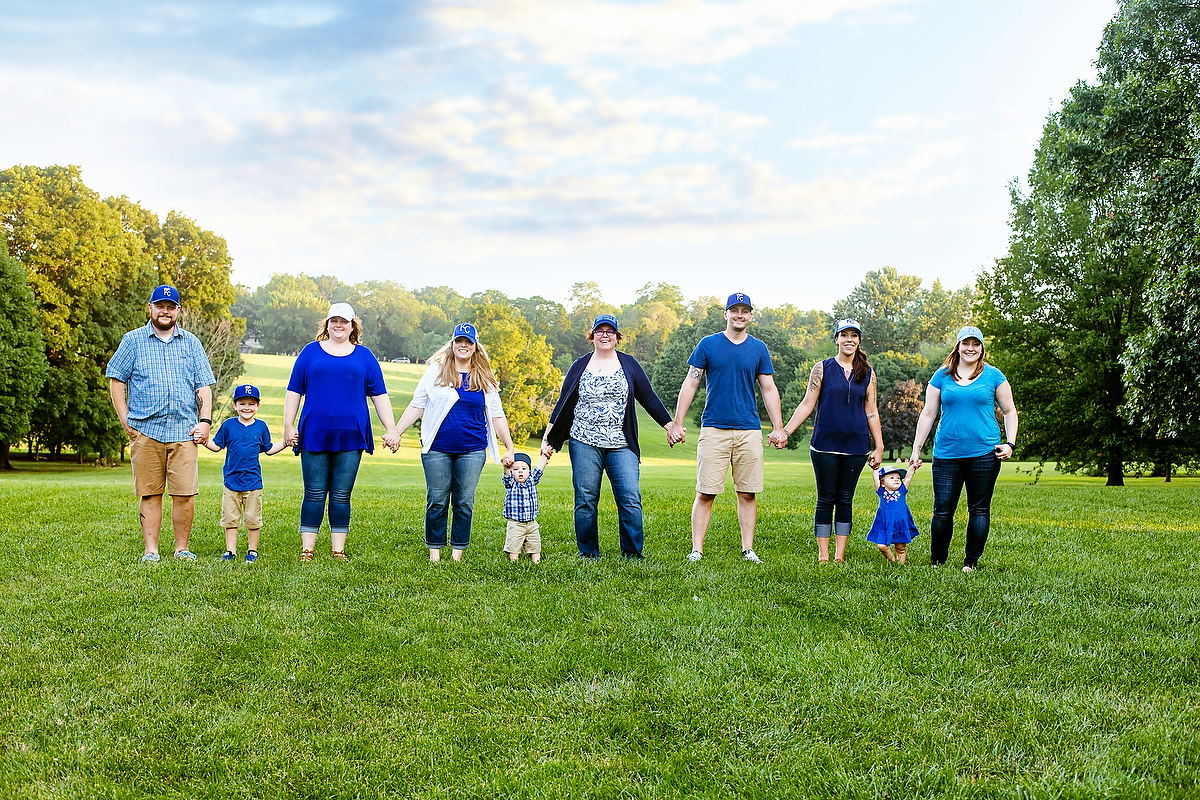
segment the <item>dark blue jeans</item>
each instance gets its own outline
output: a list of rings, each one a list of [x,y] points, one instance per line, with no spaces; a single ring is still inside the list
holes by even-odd
[[[858,481],[868,457],[824,453],[810,450],[810,457],[813,465],[817,494],[814,522],[818,525],[831,525],[835,518],[836,507],[836,522],[853,523],[853,500]]]
[[[332,532],[345,533],[349,531],[351,515],[351,495],[362,455],[362,450],[340,451],[301,451],[301,458],[304,489],[301,511],[300,532],[305,533],[318,533],[324,516],[327,497],[329,524]]]
[[[450,524],[450,546],[455,549],[465,549],[469,545],[476,489],[487,455],[485,449],[462,454],[454,454],[432,451],[421,455],[427,486],[427,506],[425,518],[425,541],[428,548],[441,548],[447,544],[447,518],[452,507],[452,520]]]
[[[643,546],[643,513],[639,483],[640,468],[637,455],[629,448],[611,449],[598,448],[570,439],[568,445],[571,462],[575,501],[574,520],[579,556],[594,557],[600,556],[598,533],[598,507],[602,475],[607,473],[617,508],[621,553],[628,558],[641,558]]]
[[[968,506],[968,522],[964,566],[975,566],[983,551],[988,536],[990,523],[990,504],[996,480],[1002,463],[990,452],[982,456],[956,459],[934,458],[932,468],[934,503],[930,534],[931,544],[931,562],[936,565],[945,564],[953,534],[953,522],[962,489],[966,487]]]

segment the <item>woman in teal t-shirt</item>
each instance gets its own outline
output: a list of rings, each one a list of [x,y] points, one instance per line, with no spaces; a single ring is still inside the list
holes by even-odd
[[[990,525],[990,504],[1001,461],[1011,458],[1015,448],[1018,420],[1010,385],[1001,371],[984,363],[983,333],[976,326],[966,326],[959,331],[955,348],[931,378],[927,388],[925,405],[917,425],[910,466],[917,467],[922,463],[919,454],[941,410],[934,443],[932,477],[934,492],[934,507],[930,533],[932,565],[939,566],[945,563],[953,533],[953,519],[962,490],[965,485],[968,502],[968,524],[963,572],[974,572],[986,543]],[[1003,414],[1006,437],[1002,437],[993,411],[998,404]]]

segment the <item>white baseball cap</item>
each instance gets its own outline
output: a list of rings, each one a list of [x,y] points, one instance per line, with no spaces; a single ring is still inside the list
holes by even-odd
[[[335,317],[339,317],[351,322],[354,318],[354,312],[352,306],[348,303],[333,303],[329,308],[325,320]]]

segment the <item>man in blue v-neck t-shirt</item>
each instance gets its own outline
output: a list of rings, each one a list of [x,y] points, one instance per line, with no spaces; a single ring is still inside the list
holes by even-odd
[[[702,379],[707,381],[706,397],[697,449],[697,491],[691,518],[693,548],[687,559],[700,561],[715,497],[723,492],[727,472],[732,469],[744,560],[762,563],[752,548],[757,514],[757,494],[763,490],[763,442],[755,392],[757,383],[773,427],[768,439],[775,447],[785,443],[779,394],[773,379],[774,371],[766,344],[746,332],[754,314],[749,296],[738,292],[729,296],[725,312],[726,330],[703,338],[688,359],[690,370],[681,387],[674,420],[668,427],[668,439],[672,444],[684,441],[686,431],[683,421]]]

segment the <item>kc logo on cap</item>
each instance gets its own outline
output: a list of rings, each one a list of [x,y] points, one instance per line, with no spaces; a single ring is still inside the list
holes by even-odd
[[[251,398],[256,400],[260,400],[260,393],[256,386],[247,384],[245,385],[239,385],[236,389],[233,396],[234,401],[244,398]]]
[[[149,302],[152,304],[165,301],[174,303],[179,306],[178,292],[175,288],[169,285],[160,285],[154,289]]]
[[[745,305],[749,308],[753,308],[749,295],[742,293],[734,293],[728,297],[726,305],[726,310],[736,305],[740,304]]]
[[[477,343],[477,332],[474,326],[469,323],[461,323],[456,326],[452,337],[453,339],[466,338],[473,343]]]

